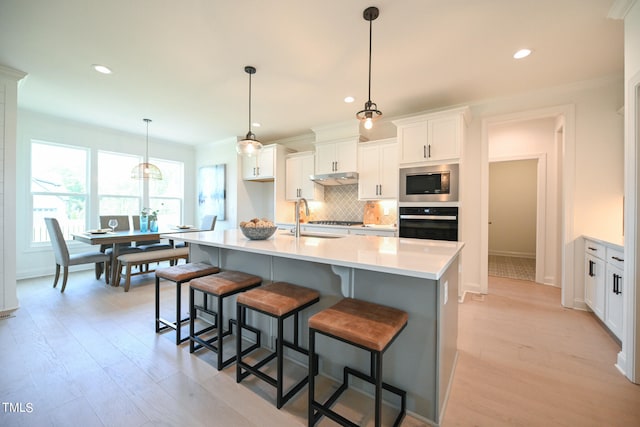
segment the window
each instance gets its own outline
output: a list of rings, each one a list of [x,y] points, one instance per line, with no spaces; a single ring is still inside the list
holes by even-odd
[[[86,227],[88,190],[88,163],[89,153],[87,149],[37,141],[31,141],[31,192],[33,231],[31,242],[38,243],[50,241],[44,220],[45,217],[54,217],[58,219],[66,240],[71,238],[71,233],[83,231]]]
[[[163,180],[149,180],[149,201],[151,210],[159,210],[158,219],[159,223],[164,226],[182,224],[182,213],[184,193],[184,166],[182,162],[156,159],[150,159],[150,162],[156,165],[161,171],[163,176]]]
[[[113,152],[98,151],[98,179],[99,215],[108,215],[125,214],[134,215],[142,209],[142,182],[137,180],[131,179],[131,170],[143,160],[139,156]]]

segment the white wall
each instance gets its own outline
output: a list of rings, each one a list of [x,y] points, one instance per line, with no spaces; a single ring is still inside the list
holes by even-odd
[[[627,377],[640,384],[640,293],[638,287],[640,280],[640,256],[638,236],[640,225],[638,221],[640,210],[638,192],[640,185],[638,181],[638,165],[640,161],[637,147],[640,143],[640,111],[638,103],[640,88],[640,2],[636,1],[633,7],[629,10],[624,19],[625,45],[624,49],[625,61],[625,113],[626,125],[625,132],[626,186],[625,193],[626,197],[625,216],[626,221],[625,246],[625,258],[631,262],[625,262],[625,283],[629,286],[626,296],[623,348],[618,357],[618,366],[627,373]]]
[[[536,248],[537,160],[496,161],[490,164],[489,195],[489,255],[497,255],[536,258]]]
[[[97,150],[108,150],[145,156],[145,128],[141,118],[141,135],[135,135],[58,118],[26,110],[18,110],[17,148],[17,199],[16,203],[17,221],[17,278],[23,278],[40,276],[54,273],[55,269],[54,257],[49,244],[32,246],[30,242],[31,226],[30,173],[30,142],[35,139],[50,142],[90,147],[92,157],[97,156]],[[196,196],[196,176],[194,172],[195,150],[193,146],[158,140],[152,137],[150,131],[149,144],[150,157],[184,162],[185,179],[184,208],[184,223],[195,223],[196,208],[195,204]],[[95,249],[81,243],[70,242],[69,249],[71,253]],[[99,227],[97,211],[94,218],[90,218],[90,227]],[[87,268],[80,265],[77,269]]]
[[[207,144],[200,145],[196,147],[196,159],[195,170],[203,166],[222,164],[226,164],[226,210],[224,222],[218,219],[216,225],[215,230],[221,230],[235,228],[237,224],[238,211],[239,207],[246,203],[248,199],[247,192],[242,188],[238,186],[241,181],[241,169],[239,161],[240,159],[235,149],[237,138],[233,137],[227,139]]]
[[[573,231],[569,239],[571,245],[584,234],[593,234],[605,240],[617,239],[622,229],[623,157],[623,119],[617,112],[623,101],[623,80],[620,75],[605,79],[582,83],[483,102],[471,105],[472,120],[468,129],[464,150],[464,168],[461,172],[461,238],[465,243],[463,265],[463,279],[462,290],[476,291],[480,289],[481,275],[481,264],[487,261],[480,259],[482,222],[479,210],[481,205],[482,165],[482,123],[484,119],[566,105],[575,105],[576,162],[575,193],[573,200],[566,200],[574,209]],[[591,175],[596,171],[607,171],[607,185],[592,182]],[[592,207],[597,204],[596,215]],[[575,282],[568,286],[578,286]]]

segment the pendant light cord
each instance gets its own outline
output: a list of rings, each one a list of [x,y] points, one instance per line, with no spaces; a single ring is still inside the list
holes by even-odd
[[[252,134],[251,119],[251,97],[252,93],[251,82],[251,77],[252,73],[249,73],[249,115],[248,113],[249,121],[248,126],[250,134],[251,132]]]
[[[371,101],[371,75],[372,53],[372,20],[369,20],[370,26],[369,48],[369,72],[368,93],[368,102],[370,105]]]
[[[146,148],[145,163],[149,163],[149,158],[148,154],[149,150],[148,135],[149,122],[151,122],[151,119],[150,119],[144,118],[146,119],[142,119],[146,122]]]

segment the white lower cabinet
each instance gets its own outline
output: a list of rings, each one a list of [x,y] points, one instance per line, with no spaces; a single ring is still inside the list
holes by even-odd
[[[605,262],[604,260],[606,248],[602,245],[591,241],[586,241],[585,248],[585,302],[594,312],[600,319],[604,320],[605,298]]]
[[[624,302],[624,259],[623,252],[615,247],[593,240],[585,238],[585,302],[616,337],[622,339],[623,310]]]
[[[607,255],[605,309],[605,314],[604,321],[608,328],[620,339],[622,339],[623,311],[624,302],[623,298],[624,292],[624,257],[621,252],[613,249],[607,248]]]
[[[350,235],[370,235],[384,237],[396,237],[396,232],[392,230],[388,229],[380,229],[364,227],[353,227],[348,230]]]

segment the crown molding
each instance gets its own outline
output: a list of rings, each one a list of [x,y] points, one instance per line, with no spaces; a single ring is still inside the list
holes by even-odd
[[[612,19],[623,20],[628,12],[632,8],[636,1],[637,0],[615,0],[608,13],[607,18]]]

